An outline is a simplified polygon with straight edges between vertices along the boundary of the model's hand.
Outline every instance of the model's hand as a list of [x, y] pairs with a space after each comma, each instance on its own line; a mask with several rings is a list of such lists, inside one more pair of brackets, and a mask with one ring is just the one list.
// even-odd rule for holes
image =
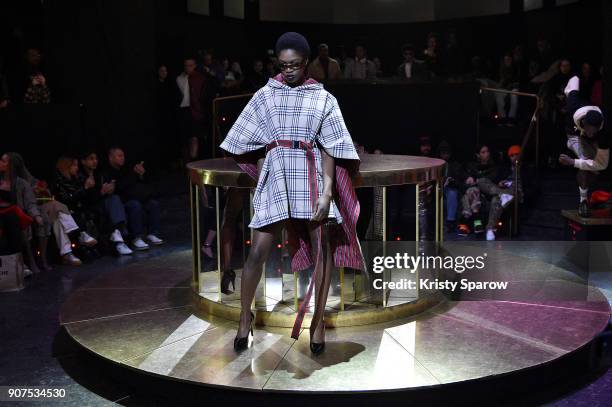
[[44, 222], [42, 217], [40, 216], [35, 216], [34, 219], [37, 224], [41, 226], [42, 226]]
[[331, 201], [331, 196], [323, 195], [316, 201], [316, 206], [312, 220], [318, 222], [325, 220], [329, 214], [329, 210]]
[[570, 166], [574, 166], [574, 159], [564, 154], [561, 154], [559, 157], [559, 162], [561, 165]]

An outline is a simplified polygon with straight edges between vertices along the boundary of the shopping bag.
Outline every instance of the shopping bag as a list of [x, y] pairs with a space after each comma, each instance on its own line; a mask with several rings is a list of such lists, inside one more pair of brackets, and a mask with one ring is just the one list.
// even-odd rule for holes
[[15, 253], [13, 254], [0, 256], [0, 292], [18, 291], [24, 288], [24, 267], [22, 253]]

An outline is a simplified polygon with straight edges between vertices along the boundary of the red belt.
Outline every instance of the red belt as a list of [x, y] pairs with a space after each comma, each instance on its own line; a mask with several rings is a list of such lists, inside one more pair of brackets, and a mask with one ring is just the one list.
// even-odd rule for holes
[[[315, 210], [318, 197], [318, 186], [316, 174], [316, 163], [315, 156], [312, 144], [307, 142], [292, 140], [275, 140], [266, 146], [266, 153], [277, 147], [300, 149], [304, 150], [306, 153], [308, 172], [308, 177], [310, 185], [310, 195], [313, 214]], [[307, 308], [311, 298], [318, 272], [319, 256], [321, 255], [322, 247], [321, 224], [317, 229], [317, 258], [314, 263], [314, 270], [311, 280], [304, 298], [299, 308], [293, 328], [291, 338], [298, 339], [301, 327], [305, 314]], [[324, 260], [323, 268], [326, 262]], [[294, 295], [298, 295], [297, 291]]]

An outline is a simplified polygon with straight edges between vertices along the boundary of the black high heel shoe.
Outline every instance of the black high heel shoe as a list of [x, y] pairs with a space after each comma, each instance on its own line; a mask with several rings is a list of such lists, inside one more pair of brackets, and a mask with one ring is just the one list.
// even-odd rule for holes
[[[230, 269], [223, 272], [222, 278], [221, 281], [221, 291], [222, 293], [227, 295], [232, 294], [235, 290], [235, 284], [236, 274], [234, 270]], [[229, 288], [230, 283], [231, 283], [233, 291], [230, 291]]]
[[249, 336], [250, 336], [254, 335], [253, 330], [253, 326], [255, 318], [255, 317], [252, 311], [251, 314], [251, 320], [250, 325], [249, 332], [246, 337], [239, 338], [238, 336], [235, 337], [234, 342], [234, 347], [235, 351], [240, 351], [245, 349], [248, 348], [249, 341]]
[[[325, 342], [319, 343], [312, 342], [312, 336], [311, 334], [310, 347], [311, 353], [313, 353], [315, 355], [322, 353], [325, 348]], [[325, 323], [323, 322], [322, 322], [323, 324]]]

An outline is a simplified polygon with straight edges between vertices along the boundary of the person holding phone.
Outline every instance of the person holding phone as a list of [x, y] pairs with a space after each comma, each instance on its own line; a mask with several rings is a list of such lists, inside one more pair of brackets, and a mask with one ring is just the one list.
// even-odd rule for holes
[[113, 146], [108, 151], [108, 165], [102, 173], [103, 183], [110, 184], [104, 189], [111, 190], [120, 197], [124, 207], [127, 220], [127, 228], [133, 250], [148, 250], [151, 245], [157, 246], [163, 244], [163, 240], [158, 237], [160, 229], [160, 209], [158, 201], [154, 199], [153, 191], [148, 179], [144, 161], [139, 161], [131, 166], [127, 165], [124, 151], [121, 147]]

